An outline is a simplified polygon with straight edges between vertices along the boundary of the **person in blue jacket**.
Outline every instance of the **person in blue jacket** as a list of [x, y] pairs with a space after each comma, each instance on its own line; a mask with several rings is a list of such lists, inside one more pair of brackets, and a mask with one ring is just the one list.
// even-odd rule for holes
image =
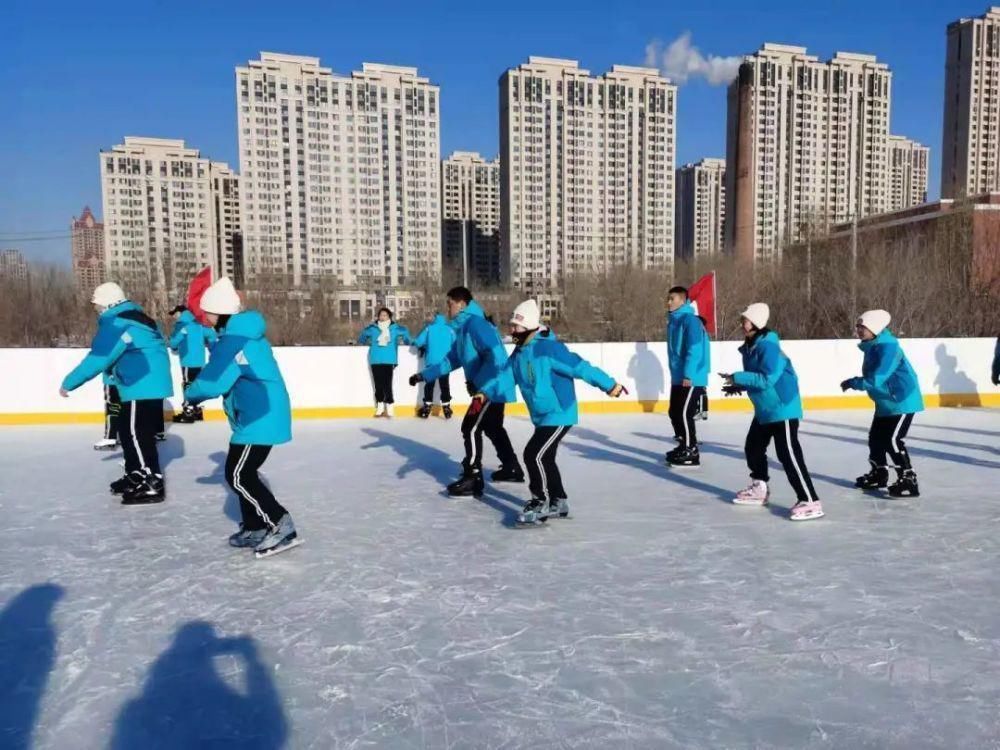
[[409, 379], [411, 385], [436, 380], [459, 367], [463, 368], [468, 392], [473, 397], [461, 425], [465, 450], [461, 477], [446, 488], [452, 496], [482, 496], [485, 484], [482, 472], [482, 435], [486, 435], [494, 445], [502, 466], [490, 476], [493, 482], [524, 482], [524, 474], [504, 426], [505, 404], [517, 400], [513, 378], [508, 371], [503, 377], [494, 377], [504, 369], [508, 354], [497, 329], [466, 287], [454, 287], [447, 292], [446, 301], [455, 339], [447, 356], [436, 364], [429, 365]]
[[106, 375], [113, 379], [122, 403], [119, 419], [119, 438], [124, 454], [126, 475], [110, 485], [112, 493], [123, 495], [122, 504], [133, 505], [162, 502], [165, 498], [165, 488], [157, 451], [156, 436], [162, 425], [164, 400], [173, 394], [166, 343], [155, 322], [136, 304], [130, 301], [117, 283], [108, 282], [96, 287], [91, 301], [99, 310], [98, 329], [88, 354], [63, 380], [60, 391], [63, 397], [98, 375]]
[[[455, 334], [443, 314], [436, 314], [432, 321], [425, 326], [412, 343], [423, 355], [425, 366], [435, 365], [447, 358], [455, 339]], [[431, 380], [425, 383], [423, 405], [417, 415], [425, 419], [430, 416], [433, 404], [435, 381], [439, 386], [442, 411], [445, 418], [450, 419], [453, 414], [451, 407], [450, 373], [446, 373], [436, 380]]]
[[376, 321], [365, 327], [358, 338], [358, 343], [369, 346], [368, 360], [370, 365], [373, 379], [376, 407], [375, 417], [392, 418], [394, 401], [393, 388], [393, 373], [398, 364], [398, 343], [411, 344], [411, 337], [407, 328], [395, 322], [393, 313], [384, 307], [379, 310]]
[[194, 405], [221, 395], [232, 433], [225, 469], [227, 482], [239, 498], [242, 521], [239, 530], [229, 538], [230, 545], [240, 548], [253, 548], [258, 559], [287, 550], [301, 543], [290, 514], [276, 499], [258, 473], [274, 446], [291, 442], [291, 407], [288, 392], [270, 344], [265, 336], [266, 324], [262, 315], [255, 311], [243, 311], [240, 298], [228, 277], [222, 277], [205, 291], [201, 304], [207, 320], [220, 333], [208, 363], [185, 392], [186, 399]]
[[765, 303], [753, 303], [741, 315], [742, 327], [746, 338], [739, 350], [742, 356], [744, 371], [721, 375], [724, 381], [724, 391], [728, 396], [746, 391], [754, 407], [754, 415], [745, 444], [745, 452], [752, 483], [736, 495], [733, 502], [742, 505], [766, 505], [769, 499], [767, 448], [774, 440], [778, 457], [797, 496], [797, 503], [791, 508], [790, 517], [795, 522], [823, 517], [822, 505], [816, 494], [798, 439], [798, 427], [803, 414], [797, 376], [789, 358], [782, 352], [777, 334], [768, 328], [769, 308]]
[[604, 372], [572, 352], [549, 330], [541, 327], [539, 307], [534, 299], [528, 299], [516, 308], [511, 319], [511, 334], [516, 346], [503, 369], [512, 373], [526, 404], [535, 430], [525, 449], [523, 459], [528, 472], [530, 497], [517, 520], [524, 525], [544, 522], [549, 516], [566, 517], [569, 512], [567, 496], [556, 460], [558, 445], [578, 419], [578, 409], [574, 380], [580, 379], [616, 398], [626, 391], [624, 387]]
[[703, 322], [689, 301], [687, 288], [676, 286], [668, 291], [668, 318], [667, 341], [669, 367], [671, 376], [671, 387], [669, 401], [669, 414], [678, 444], [675, 449], [666, 454], [667, 464], [677, 467], [694, 467], [700, 465], [700, 458], [695, 421], [705, 399], [710, 365], [710, 345], [707, 331]]
[[[182, 305], [178, 305], [171, 311], [171, 315], [180, 313], [169, 341], [170, 349], [179, 355], [182, 372], [182, 385], [185, 390], [194, 380], [206, 363], [206, 347], [211, 348], [217, 339], [217, 335], [213, 329], [199, 323], [192, 312]], [[202, 409], [184, 401], [181, 413], [174, 415], [173, 422], [190, 424], [204, 419]]]
[[841, 383], [842, 390], [865, 390], [875, 404], [875, 412], [869, 432], [869, 461], [872, 470], [856, 479], [856, 487], [867, 490], [887, 488], [889, 475], [886, 455], [891, 458], [897, 473], [897, 482], [888, 488], [891, 495], [897, 497], [919, 497], [917, 478], [904, 442], [916, 413], [923, 411], [924, 405], [916, 373], [906, 357], [898, 341], [888, 327], [891, 321], [891, 315], [885, 310], [870, 310], [861, 315], [856, 324], [856, 332], [860, 340], [859, 347], [864, 355], [861, 376], [847, 379]]

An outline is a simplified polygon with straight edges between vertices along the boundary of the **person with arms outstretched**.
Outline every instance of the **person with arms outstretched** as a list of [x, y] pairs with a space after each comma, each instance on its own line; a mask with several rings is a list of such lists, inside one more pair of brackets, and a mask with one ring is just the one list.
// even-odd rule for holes
[[412, 342], [407, 328], [395, 322], [393, 314], [388, 308], [383, 307], [379, 310], [376, 321], [365, 327], [358, 338], [358, 343], [369, 346], [368, 358], [373, 380], [376, 405], [375, 417], [392, 418], [394, 408], [393, 373], [398, 364], [398, 347], [400, 343], [408, 345]]

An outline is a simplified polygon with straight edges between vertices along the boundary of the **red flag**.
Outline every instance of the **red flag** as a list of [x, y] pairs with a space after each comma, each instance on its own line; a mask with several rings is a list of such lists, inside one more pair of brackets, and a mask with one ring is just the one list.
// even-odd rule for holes
[[717, 319], [716, 312], [716, 277], [714, 271], [701, 278], [690, 287], [688, 291], [689, 298], [699, 314], [706, 322], [706, 328], [709, 334], [713, 337], [717, 335], [716, 324]]
[[211, 267], [204, 267], [191, 281], [188, 289], [186, 306], [200, 323], [207, 326], [207, 321], [204, 316], [200, 303], [204, 293], [212, 283], [212, 274]]

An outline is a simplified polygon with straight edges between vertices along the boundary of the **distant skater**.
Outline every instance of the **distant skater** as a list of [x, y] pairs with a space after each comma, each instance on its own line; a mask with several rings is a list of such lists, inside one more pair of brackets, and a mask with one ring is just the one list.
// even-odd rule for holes
[[[436, 366], [448, 357], [455, 340], [455, 333], [443, 315], [439, 313], [423, 329], [414, 340], [413, 344], [419, 349], [423, 358], [425, 367]], [[428, 380], [424, 386], [423, 404], [417, 415], [425, 419], [430, 416], [434, 401], [435, 384], [439, 385], [441, 402], [443, 416], [447, 419], [452, 418], [450, 378], [450, 373], [445, 373], [436, 380]]]
[[[179, 315], [174, 327], [169, 343], [171, 350], [179, 355], [182, 375], [182, 386], [185, 390], [196, 378], [206, 363], [206, 346], [209, 350], [217, 340], [217, 335], [213, 329], [199, 323], [192, 312], [182, 305], [178, 305], [170, 313]], [[173, 422], [188, 424], [203, 420], [203, 412], [201, 407], [184, 402], [180, 413], [173, 415]]]
[[668, 324], [667, 343], [671, 385], [669, 400], [669, 414], [678, 446], [666, 455], [668, 465], [679, 468], [700, 466], [700, 457], [696, 428], [696, 418], [706, 393], [710, 363], [710, 346], [708, 334], [703, 320], [695, 314], [695, 310], [689, 301], [687, 288], [675, 286], [668, 292]]
[[392, 418], [394, 406], [393, 379], [394, 370], [398, 365], [398, 347], [400, 343], [408, 345], [412, 342], [407, 328], [395, 322], [393, 314], [389, 309], [384, 307], [379, 310], [376, 321], [363, 328], [357, 343], [369, 346], [368, 360], [371, 368], [376, 406], [375, 417]]

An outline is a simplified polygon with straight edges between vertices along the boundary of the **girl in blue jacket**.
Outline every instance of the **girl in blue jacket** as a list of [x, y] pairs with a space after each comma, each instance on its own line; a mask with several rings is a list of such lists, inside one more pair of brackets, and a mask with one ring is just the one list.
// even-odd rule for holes
[[[182, 305], [178, 305], [171, 311], [171, 315], [180, 312], [169, 342], [170, 349], [179, 355], [182, 374], [182, 385], [185, 390], [196, 378], [206, 363], [206, 347], [211, 348], [217, 340], [216, 331], [199, 323], [192, 312]], [[203, 420], [202, 408], [183, 402], [182, 412], [174, 415], [173, 422], [188, 424]]]
[[[455, 333], [443, 315], [439, 313], [422, 330], [412, 343], [419, 349], [423, 357], [425, 368], [436, 365], [448, 358], [455, 340]], [[436, 380], [425, 382], [423, 406], [418, 413], [418, 417], [429, 418], [433, 404], [435, 381], [440, 386], [440, 399], [444, 417], [449, 420], [453, 414], [451, 407], [450, 373], [446, 372]]]
[[289, 396], [271, 347], [265, 335], [266, 324], [262, 315], [255, 311], [242, 311], [242, 303], [230, 280], [224, 276], [205, 291], [201, 304], [207, 319], [220, 333], [208, 363], [185, 393], [187, 401], [195, 405], [212, 398], [223, 397], [223, 406], [233, 432], [225, 467], [226, 480], [239, 498], [242, 520], [239, 530], [229, 538], [230, 545], [240, 548], [253, 548], [258, 559], [290, 549], [301, 543], [291, 517], [257, 473], [274, 446], [291, 441], [291, 409]]
[[870, 310], [861, 315], [856, 324], [856, 332], [860, 340], [859, 347], [864, 354], [861, 376], [848, 379], [841, 383], [842, 390], [864, 390], [875, 403], [875, 411], [869, 434], [869, 460], [872, 470], [856, 479], [856, 486], [864, 490], [887, 488], [889, 475], [886, 457], [890, 457], [897, 472], [897, 482], [888, 488], [893, 497], [918, 497], [920, 492], [904, 440], [912, 423], [914, 415], [925, 408], [916, 374], [897, 340], [888, 327], [892, 316], [885, 310]]
[[556, 461], [559, 443], [578, 420], [578, 411], [574, 380], [580, 379], [616, 398], [625, 391], [624, 387], [604, 372], [573, 353], [548, 330], [540, 330], [540, 313], [536, 301], [532, 299], [522, 303], [515, 309], [511, 322], [511, 334], [516, 346], [504, 367], [512, 372], [515, 383], [520, 389], [536, 430], [525, 448], [523, 458], [528, 474], [531, 497], [518, 518], [520, 524], [534, 524], [543, 522], [550, 516], [566, 517], [569, 512], [567, 497]]
[[769, 317], [769, 307], [763, 303], [753, 303], [742, 314], [742, 325], [746, 338], [739, 350], [743, 358], [744, 371], [721, 375], [725, 383], [724, 391], [728, 396], [745, 391], [753, 403], [755, 413], [745, 442], [745, 452], [752, 483], [735, 496], [733, 503], [744, 505], [766, 505], [769, 499], [767, 449], [773, 439], [778, 457], [797, 496], [797, 503], [791, 508], [790, 519], [796, 521], [816, 519], [824, 515], [808, 471], [797, 436], [799, 423], [803, 414], [796, 373], [789, 358], [782, 352], [777, 334], [766, 327]]
[[375, 417], [392, 418], [394, 401], [393, 390], [393, 373], [398, 363], [398, 343], [411, 344], [411, 337], [407, 328], [394, 322], [393, 314], [389, 309], [382, 307], [378, 313], [377, 320], [363, 329], [357, 343], [369, 346], [368, 360], [372, 371], [376, 405]]

